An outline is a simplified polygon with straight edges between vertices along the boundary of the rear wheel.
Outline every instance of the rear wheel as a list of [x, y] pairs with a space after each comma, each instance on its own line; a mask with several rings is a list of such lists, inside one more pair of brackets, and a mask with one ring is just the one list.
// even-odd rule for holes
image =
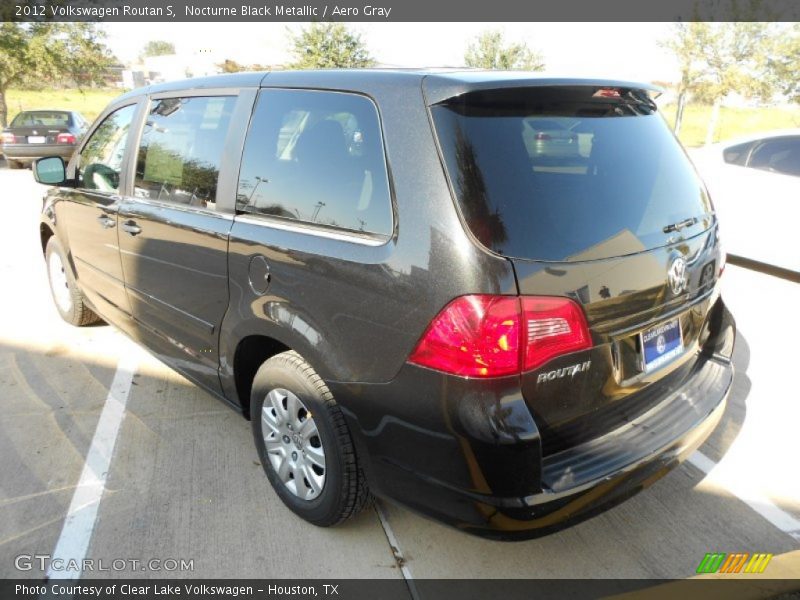
[[324, 382], [308, 364], [294, 350], [271, 357], [259, 369], [253, 383], [251, 397], [251, 415], [254, 438], [264, 470], [274, 489], [286, 506], [307, 521], [320, 526], [333, 526], [358, 513], [366, 505], [369, 495], [364, 476], [359, 466], [349, 431], [341, 411]]
[[100, 318], [87, 306], [83, 294], [78, 287], [67, 262], [65, 254], [58, 240], [53, 236], [48, 241], [45, 254], [46, 258], [50, 288], [54, 302], [59, 313], [66, 322], [76, 326], [84, 326], [99, 322]]
[[23, 163], [15, 160], [7, 159], [6, 161], [9, 169], [15, 170], [22, 169], [23, 167]]

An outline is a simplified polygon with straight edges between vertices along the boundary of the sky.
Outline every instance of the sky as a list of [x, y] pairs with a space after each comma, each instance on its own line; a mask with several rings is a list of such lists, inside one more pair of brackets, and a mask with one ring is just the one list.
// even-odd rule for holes
[[[430, 23], [356, 23], [349, 26], [361, 33], [373, 57], [382, 65], [416, 67], [463, 66], [464, 51], [470, 40], [487, 28], [502, 30], [509, 41], [521, 41], [544, 56], [547, 70], [566, 75], [611, 77], [649, 81], [676, 81], [677, 65], [670, 53], [659, 46], [658, 41], [669, 36], [671, 23]], [[147, 40], [164, 40], [173, 42], [178, 53], [193, 54], [204, 50], [222, 58], [228, 58], [244, 64], [280, 64], [290, 61], [287, 30], [296, 31], [304, 24], [262, 23], [106, 23], [107, 44], [124, 63], [136, 58]]]

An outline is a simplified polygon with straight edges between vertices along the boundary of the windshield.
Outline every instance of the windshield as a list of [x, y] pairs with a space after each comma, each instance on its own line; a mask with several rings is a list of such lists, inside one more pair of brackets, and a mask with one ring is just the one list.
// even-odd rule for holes
[[644, 91], [578, 86], [495, 90], [468, 93], [431, 108], [446, 167], [459, 206], [473, 234], [488, 248], [503, 255], [547, 261], [574, 261], [600, 259], [643, 251], [698, 234], [712, 225], [711, 206], [704, 188], [683, 151]]

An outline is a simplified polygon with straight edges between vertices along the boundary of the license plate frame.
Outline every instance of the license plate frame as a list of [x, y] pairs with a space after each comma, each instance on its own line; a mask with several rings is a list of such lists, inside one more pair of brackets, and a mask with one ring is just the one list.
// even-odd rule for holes
[[685, 349], [680, 316], [660, 322], [639, 333], [642, 371], [647, 374], [652, 373], [672, 362], [684, 353]]

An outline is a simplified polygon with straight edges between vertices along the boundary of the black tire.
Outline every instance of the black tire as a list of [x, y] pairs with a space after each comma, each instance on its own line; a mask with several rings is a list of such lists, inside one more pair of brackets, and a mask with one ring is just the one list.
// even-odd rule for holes
[[[326, 527], [338, 524], [355, 515], [363, 509], [370, 497], [364, 475], [359, 465], [348, 427], [339, 407], [324, 382], [299, 354], [288, 350], [265, 361], [259, 369], [253, 383], [250, 402], [252, 430], [262, 466], [273, 488], [286, 506], [302, 518], [316, 525]], [[325, 457], [325, 480], [319, 495], [308, 500], [299, 497], [281, 480], [268, 455], [262, 431], [262, 409], [269, 393], [277, 389], [287, 390], [295, 395], [312, 414], [318, 431]]]
[[9, 169], [14, 170], [18, 170], [23, 168], [23, 163], [14, 160], [6, 159], [7, 165]]
[[[62, 319], [75, 326], [87, 326], [101, 321], [100, 317], [89, 308], [83, 294], [80, 290], [68, 265], [66, 255], [57, 239], [53, 235], [47, 242], [45, 255], [48, 272], [48, 279], [54, 303]], [[67, 297], [69, 301], [68, 306], [59, 302], [54, 285], [60, 285], [53, 280], [58, 278], [50, 271], [54, 267], [51, 258], [53, 254], [57, 255], [60, 261], [64, 282], [68, 292]]]

